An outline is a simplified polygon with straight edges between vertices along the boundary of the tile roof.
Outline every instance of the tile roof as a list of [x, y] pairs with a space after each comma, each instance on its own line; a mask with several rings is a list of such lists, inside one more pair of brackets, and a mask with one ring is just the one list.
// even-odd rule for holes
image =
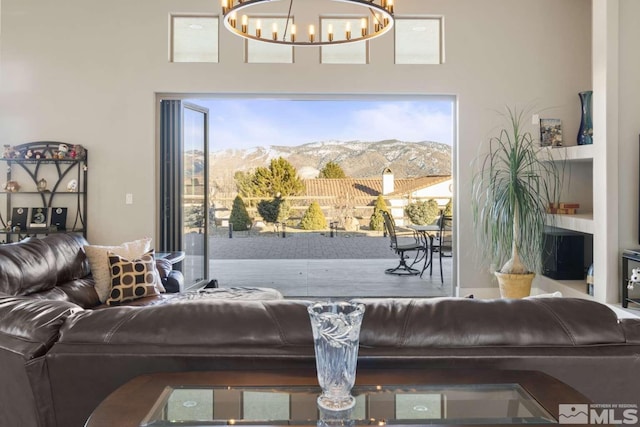
[[[357, 199], [370, 200], [382, 193], [382, 178], [351, 178], [335, 179], [317, 178], [315, 179], [303, 179], [306, 189], [305, 195], [311, 198], [333, 198], [336, 194], [356, 200]], [[399, 196], [413, 192], [451, 179], [450, 175], [445, 176], [428, 176], [413, 178], [395, 179], [394, 184], [394, 191], [386, 196]]]

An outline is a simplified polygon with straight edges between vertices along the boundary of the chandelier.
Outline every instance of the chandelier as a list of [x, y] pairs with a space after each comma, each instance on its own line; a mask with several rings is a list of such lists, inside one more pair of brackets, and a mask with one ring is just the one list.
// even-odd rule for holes
[[246, 14], [250, 8], [264, 4], [272, 4], [283, 0], [221, 0], [224, 26], [231, 32], [246, 39], [291, 46], [320, 46], [350, 43], [373, 39], [386, 33], [393, 27], [394, 19], [394, 0], [379, 0], [380, 5], [373, 2], [377, 0], [331, 0], [338, 2], [360, 7], [365, 11], [366, 16], [359, 17], [360, 27], [352, 30], [350, 21], [347, 21], [343, 32], [338, 33], [333, 31], [333, 27], [330, 23], [326, 29], [326, 39], [318, 38], [315, 24], [308, 24], [306, 37], [299, 34], [297, 25], [293, 23], [292, 9], [294, 0], [289, 1], [284, 28], [279, 28], [274, 22], [270, 31], [263, 31], [260, 18], [255, 20], [255, 31], [249, 32], [249, 18]]

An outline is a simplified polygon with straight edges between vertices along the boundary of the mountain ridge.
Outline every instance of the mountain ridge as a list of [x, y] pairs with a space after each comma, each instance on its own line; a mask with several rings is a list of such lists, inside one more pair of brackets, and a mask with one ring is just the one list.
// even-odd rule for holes
[[248, 171], [260, 166], [267, 166], [272, 159], [282, 157], [289, 161], [296, 169], [301, 178], [315, 178], [322, 167], [330, 161], [338, 163], [348, 177], [363, 178], [379, 177], [385, 168], [389, 168], [397, 178], [406, 178], [430, 175], [451, 175], [451, 146], [433, 141], [409, 142], [392, 139], [371, 142], [357, 141], [320, 141], [307, 143], [296, 146], [282, 146], [274, 145], [255, 147], [248, 149], [225, 149], [210, 153], [213, 180], [220, 186], [238, 171]]

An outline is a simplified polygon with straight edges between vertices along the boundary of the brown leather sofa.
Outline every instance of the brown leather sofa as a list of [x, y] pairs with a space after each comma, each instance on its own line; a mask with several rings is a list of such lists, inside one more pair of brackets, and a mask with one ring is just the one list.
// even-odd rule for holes
[[[306, 309], [308, 301], [261, 298], [257, 300], [202, 299], [189, 297], [187, 292], [151, 305], [110, 307], [97, 310], [84, 308], [68, 299], [45, 299], [22, 295], [0, 296], [0, 426], [80, 427], [97, 404], [116, 388], [133, 377], [146, 373], [197, 370], [247, 370], [310, 367], [314, 365], [313, 340]], [[539, 370], [564, 381], [597, 403], [640, 403], [640, 319], [619, 319], [608, 307], [588, 300], [561, 298], [514, 300], [436, 299], [365, 299], [366, 309], [362, 328], [359, 366], [364, 367]], [[4, 289], [5, 272], [1, 269], [5, 259], [0, 258], [0, 289]]]

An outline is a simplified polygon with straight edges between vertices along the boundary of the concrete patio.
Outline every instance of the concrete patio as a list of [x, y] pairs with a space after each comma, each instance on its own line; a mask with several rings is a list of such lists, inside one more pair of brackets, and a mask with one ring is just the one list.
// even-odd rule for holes
[[[434, 255], [435, 264], [431, 278], [427, 269], [422, 276], [400, 276], [385, 274], [385, 269], [396, 267], [400, 258], [389, 248], [389, 238], [382, 236], [366, 236], [341, 233], [332, 238], [328, 233], [291, 233], [284, 238], [274, 235], [264, 236], [236, 235], [232, 239], [219, 236], [210, 238], [210, 279], [217, 279], [221, 287], [246, 286], [261, 286], [279, 289], [286, 297], [322, 298], [381, 297], [432, 297], [452, 295], [452, 258], [443, 258], [443, 268], [444, 282], [441, 284], [438, 254]], [[195, 260], [187, 256], [185, 268]], [[413, 266], [422, 269], [423, 261]]]

